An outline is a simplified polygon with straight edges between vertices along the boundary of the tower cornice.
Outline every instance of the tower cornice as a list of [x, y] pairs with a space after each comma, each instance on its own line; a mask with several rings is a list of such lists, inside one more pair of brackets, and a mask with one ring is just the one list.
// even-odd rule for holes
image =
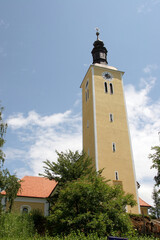
[[121, 73], [122, 75], [123, 76], [125, 72], [123, 71], [121, 71], [116, 68], [112, 66], [101, 64], [91, 64], [88, 69], [86, 73], [80, 86], [81, 89], [82, 87], [83, 82], [86, 77], [86, 76], [91, 68], [92, 67], [99, 68], [111, 71], [118, 73]]

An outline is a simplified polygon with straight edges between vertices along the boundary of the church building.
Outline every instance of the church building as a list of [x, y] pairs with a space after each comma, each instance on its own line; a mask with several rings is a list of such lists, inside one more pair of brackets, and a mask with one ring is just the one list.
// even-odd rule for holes
[[92, 52], [93, 62], [89, 67], [81, 85], [82, 91], [82, 107], [83, 129], [83, 150], [93, 159], [93, 163], [97, 171], [103, 169], [104, 169], [102, 174], [106, 180], [110, 180], [110, 183], [114, 185], [121, 185], [125, 192], [133, 194], [137, 204], [134, 208], [127, 206], [127, 212], [136, 214], [140, 213], [139, 201], [138, 197], [137, 188], [134, 165], [128, 123], [123, 86], [123, 79], [122, 79], [124, 72], [117, 69], [117, 68], [109, 66], [107, 60], [107, 50], [104, 46], [104, 42], [99, 39], [99, 32], [97, 31], [97, 38], [93, 45], [94, 46]]

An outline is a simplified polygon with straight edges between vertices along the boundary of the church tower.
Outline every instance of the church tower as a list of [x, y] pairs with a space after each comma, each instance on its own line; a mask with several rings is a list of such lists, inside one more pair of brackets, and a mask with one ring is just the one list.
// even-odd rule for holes
[[104, 42], [99, 39], [99, 33], [97, 30], [97, 39], [94, 43], [92, 52], [93, 60], [93, 64], [91, 64], [85, 76], [81, 85], [82, 91], [82, 106], [83, 128], [83, 149], [92, 159], [95, 166], [96, 170], [104, 169], [102, 175], [107, 179], [111, 179], [110, 183], [114, 185], [118, 184], [122, 186], [123, 190], [127, 193], [132, 193], [138, 205], [132, 208], [127, 205], [127, 212], [136, 213], [140, 213], [139, 206], [139, 202], [136, 183], [130, 138], [126, 110], [123, 88], [123, 82], [122, 77], [124, 72], [118, 70], [117, 68], [109, 66], [107, 60], [107, 50], [104, 46]]

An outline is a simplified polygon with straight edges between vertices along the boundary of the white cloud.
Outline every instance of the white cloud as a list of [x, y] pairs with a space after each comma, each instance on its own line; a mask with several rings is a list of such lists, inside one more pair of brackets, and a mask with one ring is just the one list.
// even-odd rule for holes
[[21, 178], [20, 179], [24, 177], [25, 176], [30, 176], [31, 174], [30, 170], [28, 170], [25, 168], [15, 168], [14, 174], [17, 174], [15, 175], [19, 177], [17, 178]]
[[71, 110], [67, 110], [69, 111], [62, 113], [53, 114], [49, 116], [41, 116], [37, 113], [35, 111], [31, 111], [29, 112], [27, 117], [24, 117], [22, 113], [17, 114], [8, 118], [7, 122], [10, 127], [14, 129], [25, 128], [27, 128], [33, 126], [39, 126], [43, 128], [54, 127], [52, 126], [60, 125], [60, 124], [72, 121], [73, 123], [75, 115], [71, 120]]
[[143, 184], [138, 191], [139, 192], [139, 196], [146, 202], [151, 205], [153, 205], [153, 202], [151, 198], [153, 189], [153, 184], [149, 182], [150, 183], [145, 184], [144, 182]]
[[[137, 91], [133, 85], [129, 85], [125, 86], [125, 92], [127, 108], [128, 115], [133, 149], [133, 152], [136, 170], [137, 179], [140, 183], [141, 187], [139, 191], [142, 198], [150, 203], [153, 203], [151, 198], [153, 187], [153, 178], [156, 173], [154, 169], [150, 169], [152, 162], [148, 158], [149, 153], [151, 153], [151, 146], [159, 145], [158, 137], [158, 133], [160, 129], [160, 99], [154, 102], [152, 100], [149, 96], [151, 90], [154, 86], [156, 78], [151, 76], [145, 78], [141, 78], [141, 89]], [[151, 70], [156, 69], [150, 67], [150, 71], [148, 71], [148, 74], [152, 74]]]
[[144, 73], [151, 73], [152, 70], [154, 70], [158, 69], [158, 66], [155, 64], [150, 64], [146, 66], [143, 70]]
[[[68, 111], [47, 116], [42, 116], [34, 111], [29, 112], [26, 118], [23, 114], [19, 114], [9, 117], [8, 121], [9, 129], [11, 127], [20, 140], [25, 146], [25, 150], [9, 149], [7, 157], [13, 159], [21, 158], [24, 160], [25, 155], [25, 163], [30, 169], [30, 171], [25, 168], [17, 169], [17, 172], [22, 176], [30, 173], [36, 175], [43, 172], [43, 163], [47, 158], [51, 161], [56, 161], [57, 158], [55, 150], [61, 151], [65, 151], [69, 149], [74, 150], [82, 150], [82, 127], [81, 114], [74, 114], [70, 109]], [[140, 191], [140, 196], [146, 201], [151, 204], [152, 200], [151, 198], [153, 186], [153, 178], [155, 174], [155, 170], [150, 168], [151, 164], [151, 160], [148, 159], [148, 155], [151, 151], [151, 146], [157, 145], [159, 144], [158, 137], [158, 133], [160, 130], [160, 98], [153, 102], [150, 96], [150, 92], [154, 87], [156, 79], [152, 74], [152, 71], [157, 69], [153, 65], [149, 65], [144, 69], [145, 77], [140, 79], [140, 86], [138, 90], [132, 84], [124, 86], [125, 92], [130, 129], [133, 148], [133, 152], [135, 164], [137, 179], [141, 186]], [[74, 107], [79, 103], [75, 102]]]
[[142, 3], [138, 6], [137, 11], [137, 12], [141, 14], [142, 13], [148, 13], [152, 11], [155, 5], [156, 5], [160, 3], [160, 0], [146, 0], [142, 1]]
[[[7, 148], [5, 151], [6, 158], [10, 160], [19, 159], [24, 160], [25, 158], [25, 154], [26, 154], [25, 150], [17, 149], [13, 148], [15, 149], [11, 148]], [[23, 155], [23, 159], [22, 157]]]
[[[80, 114], [73, 114], [70, 110], [63, 113], [59, 113], [48, 116], [41, 116], [34, 111], [29, 112], [28, 116], [24, 117], [23, 114], [18, 114], [11, 117], [7, 120], [8, 126], [14, 130], [18, 136], [19, 141], [25, 145], [25, 150], [21, 151], [22, 150], [12, 149], [10, 148], [5, 151], [8, 159], [24, 159], [25, 155], [25, 164], [27, 164], [30, 169], [30, 174], [36, 175], [41, 172], [42, 174], [43, 170], [42, 168], [44, 160], [48, 159], [52, 161], [56, 161], [57, 157], [55, 150], [62, 151], [69, 149], [73, 151], [82, 149], [82, 139], [81, 135], [82, 131], [82, 123]], [[25, 167], [23, 173], [25, 174], [26, 170]], [[22, 174], [22, 168], [21, 170], [21, 176]]]

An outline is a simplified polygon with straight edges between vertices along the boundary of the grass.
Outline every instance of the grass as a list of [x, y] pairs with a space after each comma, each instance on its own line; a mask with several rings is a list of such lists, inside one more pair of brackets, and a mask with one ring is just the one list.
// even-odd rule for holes
[[[92, 234], [86, 237], [82, 235], [77, 236], [75, 235], [71, 235], [64, 237], [53, 237], [45, 236], [47, 237], [43, 236], [45, 237], [36, 236], [28, 238], [20, 237], [1, 238], [0, 239], [3, 240], [26, 240], [24, 239], [31, 240], [107, 240], [107, 237], [99, 238], [96, 236]], [[136, 236], [138, 237], [128, 237], [128, 240], [158, 240], [158, 237], [157, 239], [152, 237], [140, 237]]]
[[[61, 236], [51, 237], [47, 235], [43, 236], [44, 237], [40, 236], [36, 233], [34, 224], [33, 217], [27, 214], [23, 215], [11, 213], [0, 214], [0, 240], [106, 240], [108, 236], [99, 238], [97, 234], [95, 233], [90, 234], [86, 236], [82, 233], [77, 234], [73, 233], [67, 236]], [[137, 236], [133, 237], [129, 237], [125, 236], [130, 240], [153, 240], [157, 239], [153, 237], [143, 237]]]

